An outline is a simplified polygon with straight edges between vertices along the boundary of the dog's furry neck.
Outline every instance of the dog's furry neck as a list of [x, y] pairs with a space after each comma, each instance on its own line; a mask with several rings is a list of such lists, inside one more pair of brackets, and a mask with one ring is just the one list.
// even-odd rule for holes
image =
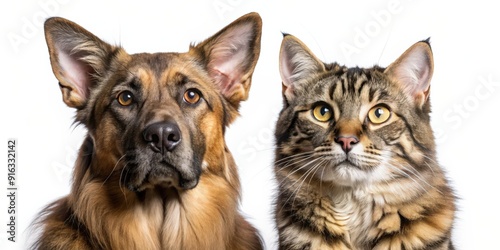
[[[162, 188], [150, 189], [137, 193], [120, 186], [118, 182], [104, 184], [100, 178], [96, 178], [92, 170], [98, 162], [93, 161], [94, 155], [94, 146], [91, 138], [87, 136], [82, 146], [75, 166], [72, 190], [68, 196], [49, 205], [43, 220], [46, 234], [41, 237], [47, 237], [56, 229], [69, 238], [79, 238], [73, 241], [60, 242], [60, 247], [69, 248], [134, 249], [250, 249], [254, 242], [246, 242], [244, 247], [237, 238], [247, 238], [254, 233], [252, 226], [244, 220], [237, 210], [239, 199], [239, 182], [236, 171], [236, 166], [230, 154], [225, 154], [225, 159], [221, 161], [229, 165], [231, 182], [223, 173], [220, 177], [215, 173], [208, 173], [211, 177], [201, 179], [197, 187], [191, 190], [180, 191]], [[57, 246], [38, 246], [40, 248], [57, 249]], [[107, 182], [114, 181], [108, 178]], [[199, 232], [211, 232], [210, 234]]]

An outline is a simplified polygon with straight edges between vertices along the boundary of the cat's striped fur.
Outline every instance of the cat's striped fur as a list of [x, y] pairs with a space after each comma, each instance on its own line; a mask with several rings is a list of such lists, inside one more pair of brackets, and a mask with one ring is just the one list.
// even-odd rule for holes
[[429, 88], [433, 69], [432, 53], [428, 41], [418, 42], [387, 68], [348, 68], [335, 63], [327, 64], [322, 62], [298, 39], [290, 35], [285, 35], [280, 52], [280, 67], [283, 84], [284, 107], [280, 114], [275, 133], [277, 146], [276, 152], [275, 173], [280, 188], [276, 202], [276, 220], [279, 233], [279, 249], [453, 249], [451, 242], [451, 230], [455, 212], [454, 195], [436, 159], [435, 144], [430, 122]]

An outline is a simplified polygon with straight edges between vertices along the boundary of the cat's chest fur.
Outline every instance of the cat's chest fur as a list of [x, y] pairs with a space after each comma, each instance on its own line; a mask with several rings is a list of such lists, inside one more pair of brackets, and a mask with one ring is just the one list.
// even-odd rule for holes
[[[285, 227], [290, 223], [300, 222], [302, 230], [307, 227], [314, 232], [320, 232], [320, 234], [308, 235], [308, 240], [311, 244], [311, 249], [371, 249], [375, 239], [385, 234], [390, 234], [400, 230], [401, 224], [398, 207], [390, 205], [386, 202], [387, 197], [373, 186], [359, 186], [354, 188], [348, 187], [331, 186], [325, 183], [320, 184], [312, 182], [308, 183], [304, 182], [299, 190], [294, 184], [290, 185], [288, 190], [295, 193], [294, 198], [290, 198], [284, 207], [278, 210], [278, 216], [283, 215], [277, 227]], [[283, 183], [298, 183], [291, 175]], [[291, 226], [289, 233], [296, 235], [304, 235], [295, 233]], [[293, 216], [285, 216], [290, 212]], [[344, 242], [336, 246], [337, 242]]]
[[342, 225], [342, 230], [345, 231], [345, 240], [352, 246], [357, 246], [357, 249], [362, 249], [370, 240], [375, 238], [381, 234], [391, 233], [400, 229], [400, 218], [398, 214], [398, 208], [394, 206], [387, 204], [383, 195], [375, 192], [373, 189], [366, 187], [361, 187], [356, 189], [348, 188], [337, 188], [331, 191], [328, 196], [322, 198], [327, 202], [331, 202], [331, 207], [324, 213], [329, 213], [332, 218], [330, 228], [336, 230], [333, 228]]
[[383, 198], [379, 195], [373, 194], [369, 188], [364, 187], [355, 189], [349, 188], [336, 188], [329, 190], [328, 195], [321, 197], [317, 197], [325, 203], [329, 203], [329, 205], [319, 207], [324, 213], [331, 217], [327, 221], [326, 225], [330, 232], [334, 232], [343, 231], [344, 239], [352, 246], [358, 246], [357, 249], [362, 249], [366, 242], [367, 236], [377, 230], [374, 224], [374, 216], [378, 211], [383, 210]]

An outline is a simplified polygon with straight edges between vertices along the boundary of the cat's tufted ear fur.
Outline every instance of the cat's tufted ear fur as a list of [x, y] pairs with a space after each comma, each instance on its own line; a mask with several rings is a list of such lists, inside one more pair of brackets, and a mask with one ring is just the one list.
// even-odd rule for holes
[[304, 43], [292, 35], [284, 34], [283, 40], [281, 46], [279, 60], [279, 64], [283, 87], [283, 94], [287, 100], [291, 100], [295, 97], [296, 93], [295, 93], [300, 84], [314, 76], [325, 71], [324, 63], [316, 57]]
[[429, 42], [429, 38], [427, 40], [418, 42], [405, 51], [402, 55], [385, 70], [385, 72], [391, 80], [400, 86], [408, 96], [412, 98], [418, 107], [422, 107], [428, 100], [430, 89], [430, 83], [433, 72], [433, 56]]

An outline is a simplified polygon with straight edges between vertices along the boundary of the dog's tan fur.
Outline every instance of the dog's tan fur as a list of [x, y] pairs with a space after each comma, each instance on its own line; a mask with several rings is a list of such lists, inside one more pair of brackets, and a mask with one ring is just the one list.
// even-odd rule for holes
[[[33, 247], [40, 249], [262, 249], [262, 243], [255, 229], [238, 212], [240, 186], [236, 165], [224, 141], [224, 129], [236, 118], [239, 102], [247, 99], [252, 76], [260, 51], [261, 20], [258, 14], [250, 13], [238, 19], [210, 38], [197, 45], [192, 45], [187, 53], [128, 54], [122, 48], [109, 45], [76, 24], [61, 18], [50, 18], [44, 26], [54, 74], [59, 80], [64, 102], [69, 106], [77, 109], [76, 121], [88, 127], [88, 134], [82, 146], [74, 169], [73, 184], [69, 195], [49, 205], [35, 225], [41, 227], [41, 233]], [[183, 140], [201, 143], [203, 149], [192, 144], [193, 158], [202, 153], [201, 173], [196, 187], [182, 188], [181, 184], [150, 181], [130, 189], [122, 179], [129, 171], [124, 155], [125, 134], [130, 134], [129, 123], [138, 123], [137, 127], [145, 127], [148, 122], [160, 120], [167, 116], [175, 118], [181, 131], [188, 131], [194, 128], [199, 129], [198, 134], [185, 132]], [[118, 107], [115, 97], [111, 98], [116, 88], [131, 76], [147, 96], [137, 107], [137, 113], [131, 108]], [[175, 98], [167, 97], [179, 90], [187, 77], [202, 94], [203, 102], [195, 106], [189, 106]], [[231, 53], [247, 52], [229, 69], [223, 64], [232, 60]], [[175, 182], [176, 178], [168, 176], [163, 178]], [[234, 43], [246, 46], [239, 49]], [[246, 29], [241, 35], [238, 29]]]

